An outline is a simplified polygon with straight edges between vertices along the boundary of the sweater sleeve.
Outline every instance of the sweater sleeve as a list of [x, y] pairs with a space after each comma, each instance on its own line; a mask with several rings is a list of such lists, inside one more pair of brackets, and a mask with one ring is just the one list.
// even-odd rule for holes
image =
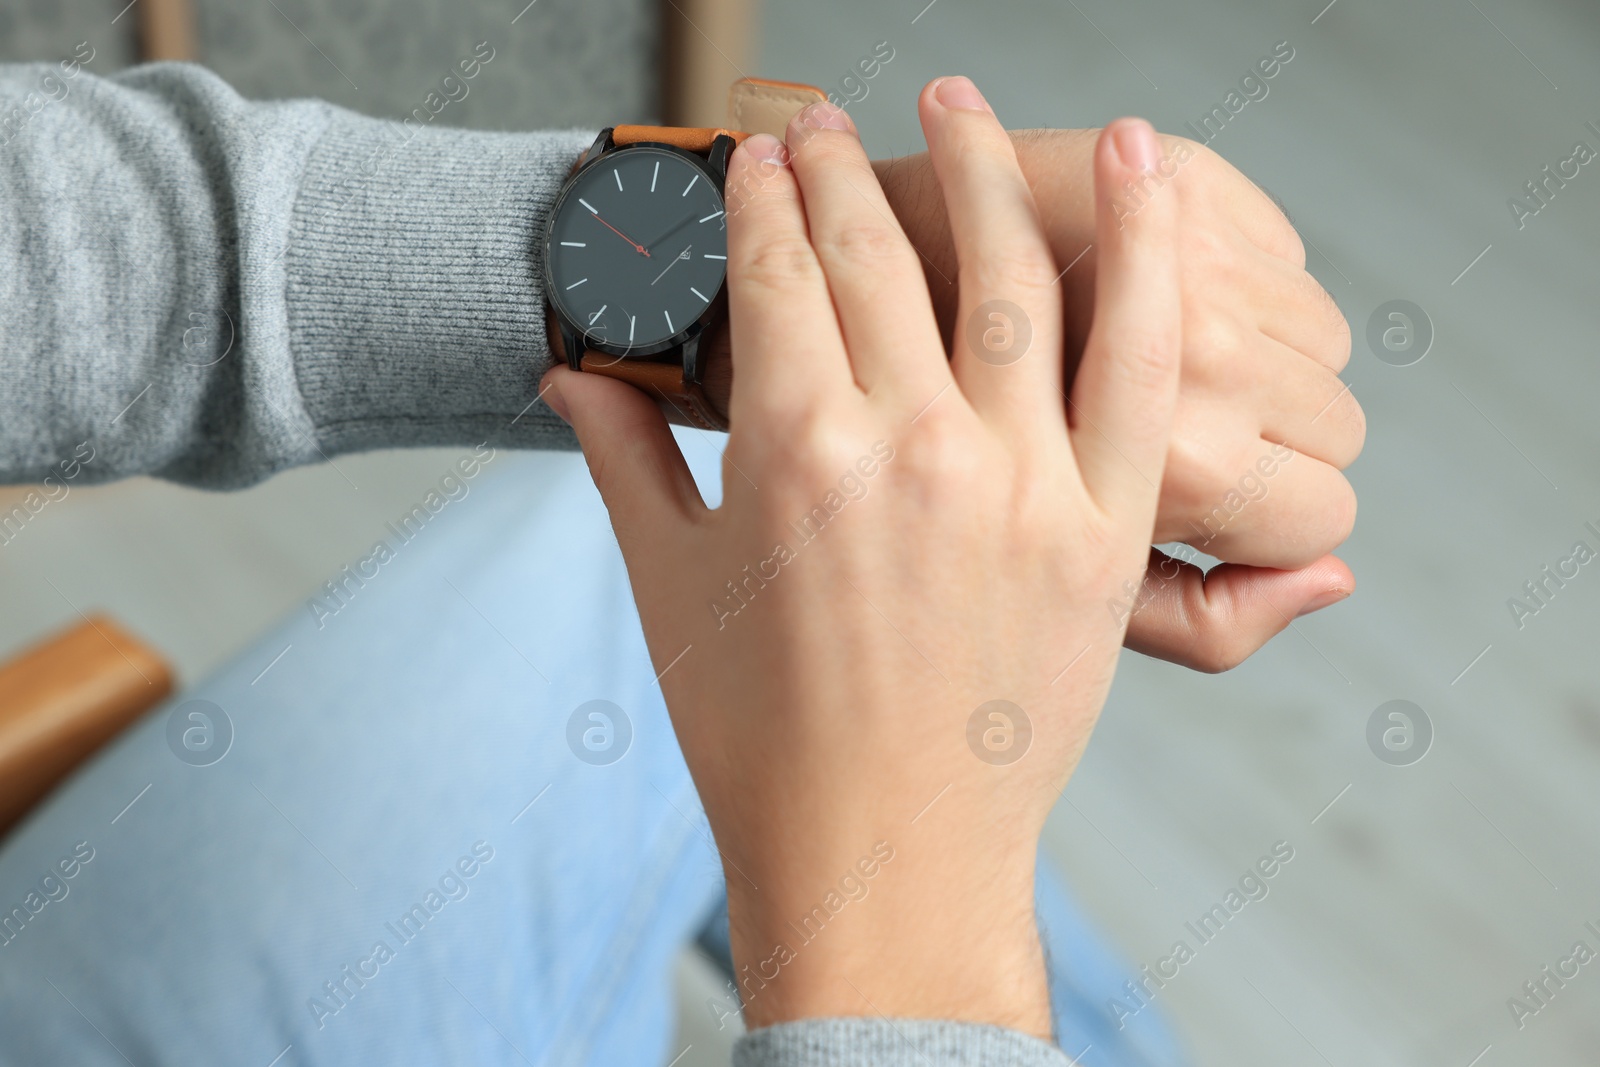
[[1022, 1033], [988, 1025], [932, 1020], [892, 1020], [885, 1018], [831, 1018], [784, 1023], [756, 1030], [741, 1037], [735, 1047], [732, 1067], [1073, 1067], [1074, 1061], [1056, 1047]]
[[478, 444], [539, 448], [575, 448], [569, 429], [537, 398], [537, 381], [551, 361], [544, 326], [539, 234], [560, 183], [595, 131], [505, 134], [432, 127], [423, 109], [403, 123], [371, 119], [317, 101], [249, 102], [201, 67], [160, 63], [101, 80], [73, 61], [0, 67], [0, 483], [35, 482], [88, 454], [80, 478], [101, 482], [143, 473], [215, 490], [245, 486], [286, 468], [354, 451], [401, 446]]

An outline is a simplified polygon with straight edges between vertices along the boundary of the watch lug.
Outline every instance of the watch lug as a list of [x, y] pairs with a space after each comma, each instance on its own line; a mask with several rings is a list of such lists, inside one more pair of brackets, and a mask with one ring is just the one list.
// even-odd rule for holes
[[581, 336], [575, 331], [563, 324], [560, 329], [562, 343], [568, 365], [574, 371], [580, 370], [584, 347]]
[[600, 131], [592, 145], [588, 148], [580, 158], [579, 167], [585, 165], [613, 147], [612, 135], [614, 127], [606, 127]]
[[684, 342], [681, 347], [681, 357], [684, 383], [701, 384], [704, 370], [700, 352], [700, 343], [702, 335], [698, 334]]
[[707, 155], [707, 162], [717, 177], [720, 184], [725, 186], [728, 160], [735, 145], [734, 139], [724, 134], [716, 137]]

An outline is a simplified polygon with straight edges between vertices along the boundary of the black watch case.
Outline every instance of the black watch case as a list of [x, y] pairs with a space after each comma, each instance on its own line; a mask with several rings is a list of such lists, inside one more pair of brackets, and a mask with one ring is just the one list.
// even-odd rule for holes
[[[543, 273], [547, 300], [556, 316], [569, 364], [577, 370], [585, 350], [603, 352], [622, 359], [664, 361], [662, 355], [678, 349], [686, 382], [702, 381], [699, 341], [707, 326], [725, 310], [726, 212], [724, 193], [728, 157], [736, 142], [719, 134], [706, 156], [660, 142], [639, 142], [623, 146], [614, 145], [612, 128], [603, 129], [563, 186], [548, 215], [543, 242]], [[674, 321], [671, 308], [663, 309], [667, 330], [658, 327], [646, 342], [633, 341], [637, 317], [619, 307], [611, 316], [627, 316], [629, 340], [611, 336], [611, 324], [599, 320], [613, 307], [604, 294], [624, 286], [620, 277], [627, 274], [633, 291], [641, 290], [639, 279], [662, 263], [662, 270], [646, 291], [651, 293], [681, 261], [692, 263], [683, 276], [695, 270], [692, 246], [667, 258], [652, 255], [669, 236], [715, 221], [718, 229], [709, 245], [716, 253], [701, 252], [700, 281], [717, 259], [722, 262], [714, 293], [709, 294], [677, 277], [671, 290], [681, 316], [687, 313], [680, 289], [685, 288], [704, 305], [686, 321]], [[646, 224], [657, 199], [664, 215], [685, 214], [662, 234], [625, 234], [602, 215], [601, 208], [636, 229]], [[670, 189], [658, 190], [663, 161], [676, 179], [690, 173], [689, 187], [674, 197]], [[562, 295], [591, 284], [589, 266], [607, 271], [607, 277], [576, 299]], [[715, 213], [698, 214], [711, 204], [700, 191], [698, 201], [689, 199], [700, 179], [714, 196]], [[648, 189], [625, 189], [622, 167], [629, 168], [629, 185], [642, 184], [642, 171], [653, 174]], [[602, 303], [586, 320], [578, 299]], [[643, 236], [651, 239], [651, 247], [638, 242]]]

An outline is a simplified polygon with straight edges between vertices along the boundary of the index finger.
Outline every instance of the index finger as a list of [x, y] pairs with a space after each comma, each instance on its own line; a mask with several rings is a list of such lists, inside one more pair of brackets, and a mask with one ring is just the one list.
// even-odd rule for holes
[[839, 326], [821, 266], [809, 240], [803, 205], [784, 145], [771, 135], [758, 134], [746, 139], [730, 156], [727, 180], [729, 330], [735, 369], [730, 402], [730, 420], [734, 426], [761, 425], [767, 418], [786, 412], [805, 411], [830, 392], [854, 386]]

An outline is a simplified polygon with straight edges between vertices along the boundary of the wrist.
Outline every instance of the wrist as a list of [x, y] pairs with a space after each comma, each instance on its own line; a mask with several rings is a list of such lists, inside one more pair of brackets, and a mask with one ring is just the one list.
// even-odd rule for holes
[[853, 862], [838, 859], [826, 866], [808, 863], [804, 872], [763, 871], [754, 875], [757, 890], [738, 872], [729, 870], [729, 914], [735, 973], [747, 1025], [752, 1029], [798, 1019], [863, 1016], [954, 1020], [995, 1025], [1050, 1039], [1051, 1021], [1047, 975], [1033, 909], [1033, 849], [1022, 849], [993, 864], [970, 864], [971, 878], [951, 868], [946, 857], [918, 856], [915, 847], [894, 848], [881, 840]]

